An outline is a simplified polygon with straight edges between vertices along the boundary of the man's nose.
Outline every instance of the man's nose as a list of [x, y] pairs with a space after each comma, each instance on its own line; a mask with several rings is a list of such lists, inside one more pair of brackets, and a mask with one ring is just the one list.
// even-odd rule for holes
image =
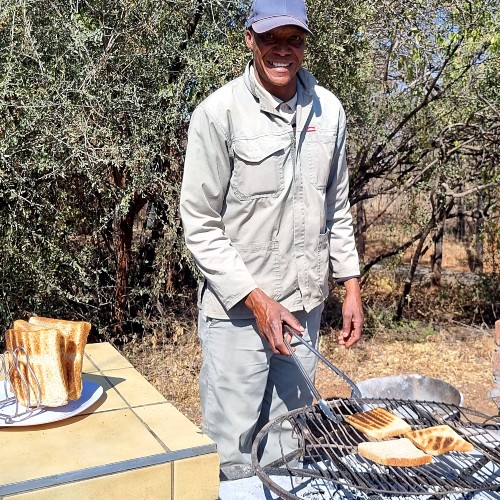
[[291, 49], [288, 43], [286, 42], [278, 42], [275, 47], [275, 52], [282, 56], [285, 56], [291, 53]]

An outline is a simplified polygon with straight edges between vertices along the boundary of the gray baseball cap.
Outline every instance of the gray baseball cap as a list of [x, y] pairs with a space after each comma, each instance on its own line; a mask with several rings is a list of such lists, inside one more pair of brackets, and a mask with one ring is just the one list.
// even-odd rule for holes
[[297, 26], [312, 34], [308, 26], [308, 22], [304, 0], [254, 0], [251, 12], [246, 24], [247, 29], [251, 27], [256, 33], [264, 33], [280, 26], [291, 25]]

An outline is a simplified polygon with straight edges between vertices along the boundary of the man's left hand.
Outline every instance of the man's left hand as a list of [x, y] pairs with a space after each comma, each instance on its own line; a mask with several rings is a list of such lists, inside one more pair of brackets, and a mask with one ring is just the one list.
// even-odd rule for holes
[[355, 277], [344, 282], [344, 286], [346, 290], [346, 295], [344, 299], [342, 310], [343, 322], [343, 326], [338, 337], [339, 344], [348, 348], [352, 346], [360, 339], [364, 322], [364, 316], [358, 279]]

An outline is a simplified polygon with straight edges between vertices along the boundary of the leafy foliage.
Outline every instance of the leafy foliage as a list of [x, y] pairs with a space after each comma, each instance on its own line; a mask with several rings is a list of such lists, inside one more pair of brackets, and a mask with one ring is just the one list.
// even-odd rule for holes
[[[92, 321], [101, 336], [118, 341], [155, 330], [171, 331], [174, 318], [193, 306], [196, 271], [184, 246], [177, 208], [187, 130], [191, 111], [206, 95], [241, 73], [248, 57], [242, 38], [250, 1], [186, 0], [155, 2], [147, 0], [65, 1], [5, 0], [0, 7], [0, 312], [0, 325], [7, 328], [15, 318], [39, 314]], [[421, 0], [412, 3], [381, 0], [376, 2], [309, 0], [309, 17], [316, 37], [310, 39], [306, 64], [323, 84], [341, 97], [350, 121], [350, 156], [353, 206], [375, 198], [389, 204], [402, 195], [420, 208], [407, 214], [406, 225], [410, 239], [427, 227], [431, 235], [445, 215], [450, 200], [465, 199], [464, 214], [475, 215], [474, 193], [483, 192], [481, 213], [484, 220], [497, 214], [498, 186], [499, 35], [498, 8], [495, 1]], [[367, 224], [383, 219], [383, 207]], [[401, 250], [388, 251], [389, 259]]]
[[[190, 112], [200, 99], [241, 70], [243, 62], [225, 39], [224, 18], [242, 18], [242, 8], [237, 2], [223, 6], [206, 2], [53, 2], [49, 3], [7, 1], [0, 18], [1, 70], [1, 155], [0, 188], [3, 305], [1, 322], [7, 326], [13, 318], [31, 313], [88, 318], [107, 336], [134, 331], [137, 318], [154, 316], [178, 303], [177, 288], [190, 275], [189, 264], [180, 234], [177, 206], [183, 151]], [[216, 60], [230, 60], [228, 65], [218, 65]]]

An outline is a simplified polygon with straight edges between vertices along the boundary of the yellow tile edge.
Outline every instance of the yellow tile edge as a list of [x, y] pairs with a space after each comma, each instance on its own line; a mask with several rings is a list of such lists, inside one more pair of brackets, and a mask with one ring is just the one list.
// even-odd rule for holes
[[[108, 464], [31, 480], [18, 482], [4, 485], [0, 485], [0, 499], [11, 498], [19, 498], [19, 495], [29, 494], [70, 484], [111, 476], [129, 471], [139, 470], [165, 464], [180, 462], [190, 465], [189, 459], [200, 459], [200, 464], [209, 472], [208, 483], [213, 485], [215, 480], [218, 485], [219, 469], [213, 464], [218, 464], [219, 460], [215, 445], [207, 445], [180, 451], [164, 453]], [[203, 459], [206, 456], [210, 457], [210, 468]], [[181, 465], [180, 474], [184, 470]]]
[[171, 478], [172, 463], [158, 465], [90, 479], [18, 494], [5, 496], [4, 499], [27, 500], [99, 500], [107, 498], [114, 498], [122, 500], [172, 500], [172, 482]]

